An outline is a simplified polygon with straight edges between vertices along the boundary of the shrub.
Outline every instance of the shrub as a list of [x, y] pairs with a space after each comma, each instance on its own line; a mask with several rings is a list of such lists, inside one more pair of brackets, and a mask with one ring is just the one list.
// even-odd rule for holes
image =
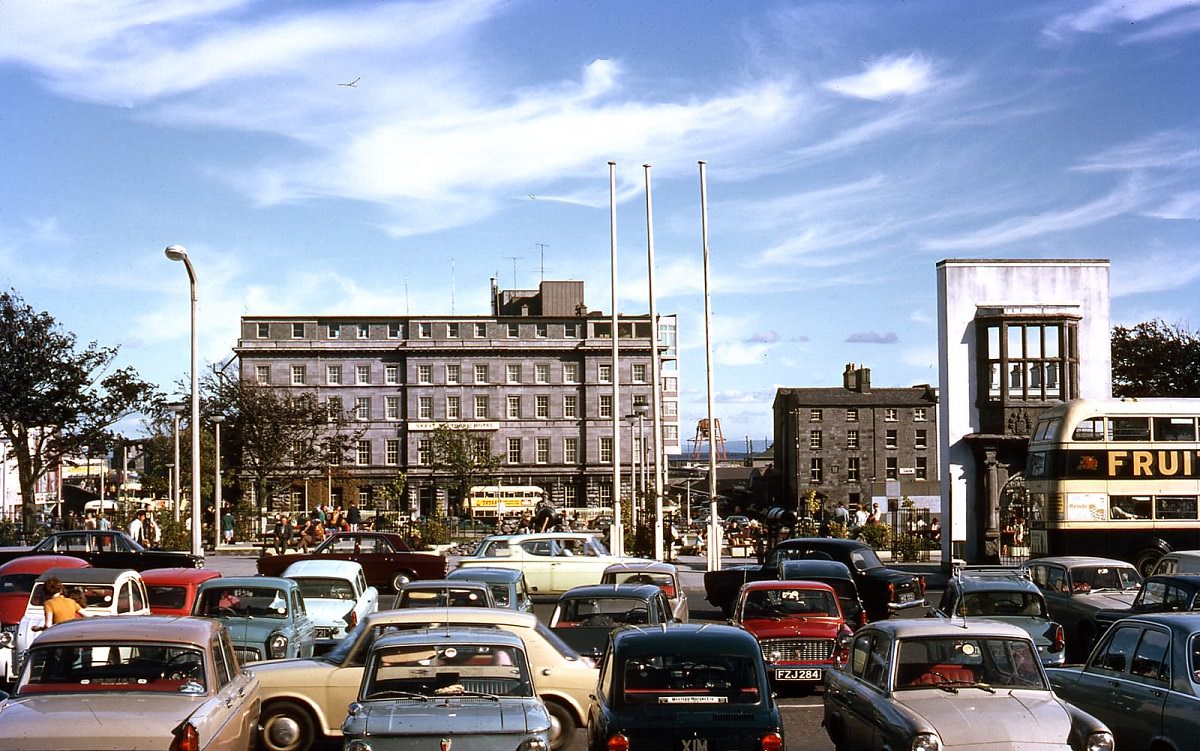
[[890, 527], [885, 523], [880, 522], [875, 524], [868, 524], [859, 528], [859, 538], [876, 550], [886, 549], [889, 545], [890, 533]]

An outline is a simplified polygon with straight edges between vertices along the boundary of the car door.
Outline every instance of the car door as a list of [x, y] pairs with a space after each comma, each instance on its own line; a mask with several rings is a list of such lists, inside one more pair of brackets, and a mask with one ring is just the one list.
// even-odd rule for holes
[[296, 646], [296, 657], [312, 657], [315, 638], [315, 624], [308, 615], [299, 588], [291, 589], [291, 608], [294, 642]]
[[554, 540], [555, 547], [554, 558], [551, 564], [551, 586], [554, 592], [563, 592], [577, 586], [598, 583], [604, 567], [585, 545], [580, 540], [565, 538]]
[[856, 635], [851, 647], [850, 662], [846, 668], [845, 679], [838, 690], [826, 694], [825, 701], [833, 703], [842, 719], [842, 727], [846, 748], [863, 749], [877, 748], [875, 722], [878, 712], [876, 707], [884, 701], [882, 694], [886, 684], [887, 666], [890, 656], [890, 640], [872, 630], [866, 630]]
[[549, 594], [561, 591], [556, 589], [553, 580], [558, 547], [553, 539], [537, 539], [522, 542], [516, 552], [515, 560], [508, 563], [519, 562], [521, 570], [525, 573], [531, 590], [538, 594]]
[[239, 668], [228, 634], [223, 629], [213, 636], [210, 646], [215, 675], [211, 679], [213, 683], [213, 709], [202, 716], [202, 720], [208, 726], [199, 728], [201, 738], [212, 738], [208, 747], [215, 749], [238, 749], [247, 747], [247, 739], [254, 737], [253, 729], [257, 721], [258, 710], [255, 692], [251, 690], [253, 679], [249, 672]]
[[1135, 622], [1117, 622], [1108, 632], [1079, 676], [1078, 687], [1067, 697], [1073, 704], [1103, 720], [1113, 732], [1117, 748], [1130, 750], [1147, 748], [1149, 739], [1159, 732], [1165, 698], [1169, 685], [1170, 668], [1167, 660], [1170, 638], [1165, 630]]

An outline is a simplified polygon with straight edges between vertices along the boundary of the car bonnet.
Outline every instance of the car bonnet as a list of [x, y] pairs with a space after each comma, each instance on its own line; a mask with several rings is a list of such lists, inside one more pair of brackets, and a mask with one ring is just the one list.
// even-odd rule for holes
[[1065, 743], [1071, 728], [1070, 715], [1049, 690], [1004, 689], [992, 694], [982, 689], [959, 687], [956, 694], [938, 688], [906, 690], [895, 695], [897, 702], [920, 715], [934, 726], [946, 747], [969, 746], [985, 739], [999, 747], [1017, 747], [1009, 744], [1061, 742]]

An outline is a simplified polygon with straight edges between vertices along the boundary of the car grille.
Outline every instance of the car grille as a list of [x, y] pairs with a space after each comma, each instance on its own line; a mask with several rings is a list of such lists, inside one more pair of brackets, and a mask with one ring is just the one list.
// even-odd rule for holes
[[829, 660], [834, 652], [835, 642], [831, 639], [767, 639], [759, 642], [766, 662], [775, 662], [771, 656], [774, 651], [779, 653], [779, 662], [795, 662]]
[[239, 647], [235, 647], [235, 651], [241, 663], [262, 660], [261, 653], [257, 648]]

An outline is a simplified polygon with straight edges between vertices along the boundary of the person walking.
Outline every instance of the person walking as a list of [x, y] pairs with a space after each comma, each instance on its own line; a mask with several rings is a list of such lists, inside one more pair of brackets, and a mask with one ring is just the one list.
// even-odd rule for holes
[[222, 524], [223, 538], [226, 545], [232, 544], [234, 538], [235, 522], [235, 518], [230, 507], [226, 505], [222, 518]]
[[146, 523], [146, 510], [140, 509], [136, 512], [134, 520], [130, 523], [129, 532], [131, 538], [136, 542], [143, 547], [149, 547], [149, 542], [148, 531]]

